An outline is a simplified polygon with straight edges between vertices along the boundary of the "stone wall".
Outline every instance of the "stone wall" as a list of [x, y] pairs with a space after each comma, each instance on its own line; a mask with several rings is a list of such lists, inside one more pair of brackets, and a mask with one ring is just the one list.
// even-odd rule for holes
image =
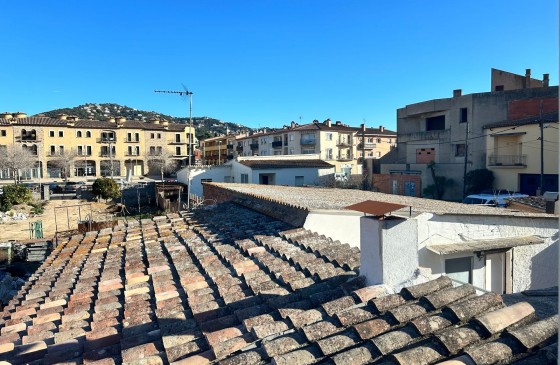
[[211, 183], [203, 183], [204, 199], [215, 199], [217, 203], [231, 201], [287, 223], [297, 227], [302, 227], [304, 224], [309, 211], [305, 208], [270, 199], [257, 195], [241, 193], [221, 187], [215, 185]]

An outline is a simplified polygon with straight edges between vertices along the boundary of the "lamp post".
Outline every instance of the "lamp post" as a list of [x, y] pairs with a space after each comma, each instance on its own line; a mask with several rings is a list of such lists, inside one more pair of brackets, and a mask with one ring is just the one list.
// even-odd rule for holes
[[218, 156], [218, 165], [222, 164], [221, 163], [221, 147], [222, 141], [218, 141], [219, 150], [218, 153], [219, 151]]

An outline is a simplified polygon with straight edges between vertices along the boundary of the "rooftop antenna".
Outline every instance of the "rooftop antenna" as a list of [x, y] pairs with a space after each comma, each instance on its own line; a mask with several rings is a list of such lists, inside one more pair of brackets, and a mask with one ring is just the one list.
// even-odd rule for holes
[[188, 189], [187, 190], [188, 197], [187, 198], [187, 209], [190, 209], [190, 175], [191, 165], [193, 153], [193, 144], [194, 134], [192, 131], [192, 92], [188, 90], [184, 84], [182, 84], [184, 90], [182, 91], [158, 90], [154, 90], [154, 92], [158, 93], [177, 94], [181, 96], [189, 96], [189, 137], [188, 160], [188, 164], [187, 185]]

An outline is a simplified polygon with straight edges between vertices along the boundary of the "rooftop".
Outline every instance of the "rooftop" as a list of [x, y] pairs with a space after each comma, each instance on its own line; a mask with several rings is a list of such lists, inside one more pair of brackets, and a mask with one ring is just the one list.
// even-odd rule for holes
[[319, 159], [275, 159], [271, 158], [269, 159], [240, 159], [239, 163], [244, 165], [253, 169], [287, 168], [306, 168], [310, 167], [315, 168], [333, 168], [333, 165]]
[[168, 123], [168, 125], [159, 124], [155, 124], [151, 122], [145, 122], [133, 120], [127, 120], [121, 123], [105, 121], [89, 120], [79, 120], [75, 121], [46, 117], [27, 117], [25, 118], [17, 118], [13, 120], [0, 118], [0, 125], [7, 126], [11, 125], [18, 126], [51, 126], [77, 128], [110, 129], [115, 129], [119, 127], [126, 129], [160, 130], [183, 131], [189, 126], [185, 124], [173, 123]]
[[359, 251], [344, 244], [284, 223], [231, 203], [225, 203], [212, 210], [200, 210], [184, 217], [169, 215], [63, 239], [45, 262], [4, 309], [0, 321], [0, 361], [7, 360], [14, 364], [30, 363], [105, 364], [287, 364], [362, 364], [370, 362], [399, 364], [428, 363], [459, 357], [475, 364], [520, 361], [557, 363], [555, 350], [558, 316], [537, 319], [534, 307], [522, 300], [506, 308], [500, 295], [489, 293], [478, 296], [470, 284], [455, 287], [447, 277], [408, 287], [397, 293], [387, 293], [382, 285], [365, 287], [359, 273]]
[[250, 195], [259, 196], [283, 203], [297, 206], [309, 210], [339, 210], [367, 200], [403, 205], [407, 207], [392, 213], [407, 216], [421, 213], [446, 214], [457, 214], [532, 217], [548, 217], [557, 219], [557, 215], [523, 212], [505, 208], [498, 208], [420, 198], [348, 189], [329, 189], [314, 187], [297, 187], [247, 184], [213, 183], [223, 188]]

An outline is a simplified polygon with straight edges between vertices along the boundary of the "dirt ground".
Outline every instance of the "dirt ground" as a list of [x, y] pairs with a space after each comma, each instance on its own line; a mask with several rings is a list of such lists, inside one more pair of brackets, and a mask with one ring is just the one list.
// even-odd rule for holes
[[[0, 223], [0, 241], [11, 240], [26, 240], [30, 238], [30, 222], [42, 221], [43, 233], [43, 238], [50, 238], [54, 236], [56, 230], [61, 231], [73, 229], [77, 228], [78, 221], [88, 219], [91, 214], [94, 220], [104, 220], [110, 217], [110, 213], [107, 212], [108, 205], [106, 203], [90, 202], [75, 199], [71, 200], [57, 200], [49, 201], [45, 206], [44, 213], [39, 215], [31, 216], [27, 219]], [[28, 212], [29, 208], [18, 210]]]

